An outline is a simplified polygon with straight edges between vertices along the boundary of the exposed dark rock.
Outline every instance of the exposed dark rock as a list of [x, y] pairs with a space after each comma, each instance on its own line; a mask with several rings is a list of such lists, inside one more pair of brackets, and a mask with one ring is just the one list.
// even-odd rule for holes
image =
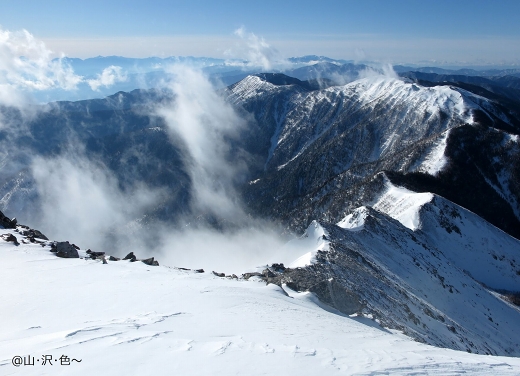
[[96, 252], [90, 250], [90, 249], [85, 252], [90, 256], [90, 258], [94, 259], [98, 258], [100, 259], [104, 259], [105, 257], [105, 252]]
[[110, 256], [109, 259], [109, 261], [120, 261], [120, 258], [114, 257], [115, 256]]
[[254, 276], [263, 277], [263, 274], [256, 272], [253, 272], [249, 273], [244, 273], [242, 276], [243, 278], [247, 280], [252, 277]]
[[58, 257], [67, 258], [79, 258], [79, 255], [77, 249], [67, 241], [65, 242], [58, 242], [54, 245], [56, 245], [56, 254]]
[[133, 252], [131, 252], [127, 254], [123, 259], [124, 260], [131, 260], [129, 261], [133, 262], [137, 261], [137, 259]]
[[17, 222], [16, 218], [10, 219], [7, 217], [0, 211], [0, 226], [4, 227], [5, 228], [16, 228]]
[[511, 293], [505, 295], [505, 299], [512, 303], [513, 304], [520, 307], [520, 293], [516, 293], [516, 294]]
[[282, 272], [286, 269], [283, 263], [275, 263], [271, 265], [271, 269], [275, 271], [276, 272]]
[[2, 236], [3, 240], [5, 240], [7, 242], [12, 242], [16, 245], [18, 246], [19, 244], [17, 238], [12, 234], [5, 234], [3, 235]]
[[225, 273], [218, 273], [214, 271], [212, 272], [215, 276], [222, 277], [226, 277]]
[[276, 276], [276, 274], [272, 272], [272, 271], [267, 268], [268, 269], [263, 270], [262, 275], [267, 278], [272, 278]]
[[80, 247], [74, 244], [71, 245], [77, 250], [80, 250]]
[[360, 298], [356, 293], [347, 289], [339, 283], [332, 279], [332, 280], [321, 281], [309, 289], [309, 290], [317, 295], [321, 301], [337, 309], [341, 312], [350, 315], [356, 313], [361, 312], [364, 307]]
[[204, 273], [204, 269], [199, 269], [195, 270], [195, 272], [200, 273]]
[[141, 260], [141, 261], [147, 265], [154, 266], [159, 266], [159, 263], [153, 259], [155, 258], [153, 257], [150, 258]]
[[39, 231], [37, 230], [31, 229], [26, 226], [22, 226], [25, 228], [27, 228], [27, 230], [24, 230], [20, 231], [21, 234], [25, 236], [29, 239], [32, 239], [37, 238], [45, 240], [49, 240], [46, 236]]

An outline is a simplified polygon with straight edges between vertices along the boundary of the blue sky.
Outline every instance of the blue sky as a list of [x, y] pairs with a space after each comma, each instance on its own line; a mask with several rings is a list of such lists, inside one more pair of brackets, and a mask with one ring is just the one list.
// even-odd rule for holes
[[396, 63], [403, 62], [417, 63], [422, 62], [481, 64], [520, 64], [520, 0], [451, 0], [421, 1], [417, 0], [311, 1], [143, 1], [139, 0], [111, 1], [0, 0], [0, 24], [3, 29], [12, 31], [26, 29], [56, 52], [62, 52], [72, 57], [90, 57], [100, 55], [120, 55], [134, 57], [180, 55], [223, 57], [242, 57], [248, 40], [242, 40], [233, 32], [241, 27], [261, 38], [284, 57], [318, 54], [339, 58], [362, 60], [369, 59]]

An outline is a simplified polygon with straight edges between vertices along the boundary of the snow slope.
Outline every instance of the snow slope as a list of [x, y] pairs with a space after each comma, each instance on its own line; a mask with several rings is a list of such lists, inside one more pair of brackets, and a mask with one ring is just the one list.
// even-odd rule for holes
[[[15, 245], [0, 240], [0, 261], [2, 268], [0, 295], [2, 306], [0, 313], [0, 375], [55, 375], [130, 374], [178, 375], [281, 374], [292, 375], [343, 374], [371, 375], [378, 374], [431, 374], [446, 375], [463, 373], [512, 375], [520, 373], [520, 360], [515, 358], [483, 356], [433, 347], [418, 343], [394, 331], [383, 330], [371, 320], [364, 318], [346, 317], [331, 309], [322, 309], [310, 293], [295, 293], [287, 288], [288, 296], [280, 287], [252, 281], [219, 278], [209, 273], [200, 274], [162, 266], [156, 267], [122, 261], [103, 264], [99, 261], [57, 258], [45, 247], [34, 244]], [[54, 361], [52, 366], [36, 361], [34, 366], [15, 367], [10, 362], [15, 355], [41, 357], [48, 354], [58, 359], [62, 354], [82, 361], [66, 366]], [[12, 230], [0, 230], [1, 234], [12, 233], [20, 240], [20, 235]]]
[[502, 290], [519, 292], [520, 288], [520, 242], [516, 239], [511, 237], [473, 213], [439, 196], [428, 193], [417, 193], [387, 182], [387, 189], [378, 199], [373, 208], [384, 213], [397, 220], [406, 227], [419, 233], [427, 238], [429, 243], [434, 244], [456, 265], [478, 281], [496, 290]]

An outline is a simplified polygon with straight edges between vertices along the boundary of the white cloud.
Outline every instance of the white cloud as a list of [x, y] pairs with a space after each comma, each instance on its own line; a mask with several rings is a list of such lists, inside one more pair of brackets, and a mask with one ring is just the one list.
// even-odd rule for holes
[[245, 164], [239, 160], [229, 160], [229, 142], [243, 125], [244, 121], [236, 114], [232, 107], [223, 100], [214, 89], [208, 79], [199, 72], [185, 66], [176, 66], [172, 69], [173, 77], [171, 88], [175, 95], [175, 100], [170, 105], [161, 107], [158, 112], [160, 116], [164, 117], [171, 133], [172, 137], [180, 137], [186, 147], [188, 156], [184, 162], [188, 166], [195, 196], [193, 202], [194, 209], [205, 211], [224, 217], [234, 217], [244, 215], [236, 201], [237, 196], [234, 190], [234, 185], [240, 176], [245, 170]]
[[123, 82], [127, 80], [127, 76], [122, 72], [122, 68], [118, 66], [111, 65], [103, 70], [102, 74], [98, 74], [96, 79], [87, 80], [87, 82], [93, 91], [98, 91], [101, 86], [108, 87], [113, 85], [118, 82]]
[[21, 97], [19, 91], [44, 90], [58, 87], [67, 90], [75, 89], [82, 80], [81, 76], [74, 74], [72, 68], [61, 59], [52, 59], [52, 52], [45, 45], [26, 30], [16, 32], [0, 29], [0, 98], [11, 105], [14, 101], [8, 99], [12, 94], [17, 98]]
[[142, 185], [137, 185], [132, 189], [122, 190], [116, 178], [104, 164], [90, 160], [81, 152], [74, 151], [55, 158], [48, 158], [36, 157], [32, 162], [31, 168], [39, 196], [41, 208], [38, 218], [34, 218], [38, 227], [45, 233], [57, 240], [69, 240], [77, 243], [82, 247], [87, 247], [99, 250], [108, 251], [107, 243], [109, 239], [116, 245], [122, 241], [121, 234], [131, 235], [129, 229], [124, 230], [129, 223], [142, 215], [146, 209], [154, 205], [160, 197], [160, 192], [151, 190]]

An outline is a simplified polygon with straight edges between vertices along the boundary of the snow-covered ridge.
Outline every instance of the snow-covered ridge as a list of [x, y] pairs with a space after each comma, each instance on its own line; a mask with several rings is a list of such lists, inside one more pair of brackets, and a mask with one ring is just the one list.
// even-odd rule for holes
[[401, 187], [397, 187], [387, 181], [386, 186], [386, 190], [378, 199], [374, 204], [373, 208], [384, 213], [397, 220], [406, 227], [412, 230], [415, 230], [421, 227], [419, 212], [422, 206], [433, 199], [433, 194], [429, 193], [417, 193]]
[[443, 111], [452, 116], [460, 118], [463, 122], [473, 122], [469, 110], [476, 107], [473, 102], [469, 102], [466, 97], [458, 91], [446, 86], [424, 87], [414, 83], [410, 83], [400, 79], [381, 76], [374, 76], [355, 81], [342, 87], [333, 87], [324, 90], [337, 93], [340, 92], [347, 96], [355, 95], [364, 105], [368, 105], [375, 100], [380, 101], [386, 101], [395, 104], [406, 102], [415, 109], [432, 115], [441, 111]]
[[250, 75], [230, 87], [228, 100], [234, 104], [241, 104], [251, 99], [260, 98], [264, 95], [271, 94], [281, 91], [291, 90], [297, 93], [306, 91], [297, 85], [276, 85], [262, 78], [255, 75]]
[[[388, 77], [376, 76], [355, 81], [344, 86], [339, 86], [303, 93], [295, 89], [294, 97], [298, 96], [298, 100], [291, 104], [285, 118], [281, 119], [280, 130], [269, 163], [280, 169], [296, 159], [315, 144], [323, 144], [336, 135], [349, 138], [358, 145], [357, 149], [363, 148], [363, 152], [355, 153], [349, 159], [361, 162], [374, 160], [392, 154], [421, 140], [428, 138], [435, 139], [442, 135], [445, 137], [437, 142], [431, 156], [420, 169], [437, 173], [445, 164], [441, 162], [431, 163], [443, 155], [447, 130], [473, 121], [472, 110], [477, 106], [460, 92], [447, 86], [431, 87], [424, 87]], [[248, 77], [232, 88], [231, 98], [234, 102], [239, 98], [244, 103], [268, 91], [281, 90], [257, 77]]]
[[[329, 235], [329, 252], [319, 257], [320, 269], [308, 269], [315, 279], [332, 278], [344, 288], [366, 301], [366, 312], [370, 312], [386, 326], [399, 328], [412, 337], [435, 345], [482, 353], [519, 355], [520, 351], [516, 338], [520, 332], [520, 310], [495, 293], [518, 292], [520, 242], [487, 223], [479, 217], [435, 195], [418, 194], [393, 186], [380, 202], [393, 203], [399, 207], [388, 210], [397, 220], [384, 213], [368, 207], [358, 209], [336, 225], [324, 225]], [[397, 221], [413, 225], [413, 231]], [[389, 209], [391, 205], [379, 205], [379, 209]]]
[[373, 208], [397, 220], [404, 226], [414, 231], [418, 231], [436, 245], [456, 265], [467, 272], [478, 281], [494, 289], [518, 292], [520, 288], [520, 241], [510, 236], [473, 213], [439, 196], [428, 193], [417, 193], [387, 182], [386, 189], [373, 205]]

